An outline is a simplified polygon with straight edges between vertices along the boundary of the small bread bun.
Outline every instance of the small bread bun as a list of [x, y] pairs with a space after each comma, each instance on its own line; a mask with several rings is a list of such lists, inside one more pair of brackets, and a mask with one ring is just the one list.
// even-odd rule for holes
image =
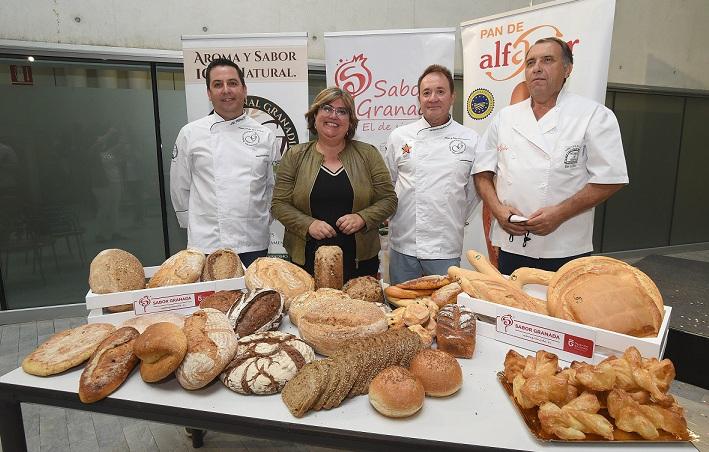
[[444, 397], [453, 394], [459, 390], [462, 384], [462, 370], [456, 359], [451, 355], [443, 351], [431, 349], [424, 349], [414, 356], [409, 367], [410, 371], [422, 384], [425, 390], [426, 395], [434, 397]]
[[386, 368], [376, 375], [369, 385], [369, 401], [376, 410], [385, 416], [398, 418], [411, 416], [420, 410], [423, 405], [425, 394], [423, 385], [406, 369], [400, 366], [392, 366]]
[[174, 372], [183, 360], [187, 351], [187, 339], [181, 328], [172, 323], [166, 322], [160, 322], [148, 326], [145, 330], [136, 340], [134, 344], [134, 352], [141, 361], [140, 372], [142, 379], [146, 382], [157, 382], [167, 377]]

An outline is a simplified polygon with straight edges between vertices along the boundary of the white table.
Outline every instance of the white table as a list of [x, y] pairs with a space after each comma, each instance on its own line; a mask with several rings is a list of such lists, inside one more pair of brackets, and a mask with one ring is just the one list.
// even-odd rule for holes
[[[77, 397], [78, 383], [82, 367], [51, 377], [38, 377], [26, 374], [20, 368], [0, 377], [0, 409], [3, 419], [0, 423], [0, 433], [4, 450], [24, 450], [25, 443], [20, 402], [35, 403], [112, 414], [224, 432], [336, 447], [396, 450], [420, 447], [424, 450], [470, 448], [485, 448], [539, 450], [572, 449], [576, 451], [588, 451], [611, 447], [634, 451], [661, 450], [678, 451], [695, 450], [691, 443], [585, 443], [539, 442], [531, 434], [496, 378], [496, 373], [503, 368], [504, 357], [510, 346], [478, 335], [476, 349], [473, 359], [460, 359], [464, 377], [463, 386], [459, 392], [448, 398], [426, 398], [423, 409], [411, 418], [391, 419], [378, 414], [370, 405], [365, 395], [345, 400], [342, 405], [331, 410], [309, 413], [299, 419], [292, 416], [279, 396], [245, 396], [230, 391], [217, 380], [202, 390], [190, 391], [183, 390], [174, 378], [159, 384], [145, 384], [135, 370], [124, 384], [108, 398], [93, 404], [82, 404]], [[280, 329], [293, 332], [293, 327], [286, 322]], [[530, 353], [518, 349], [524, 356]]]

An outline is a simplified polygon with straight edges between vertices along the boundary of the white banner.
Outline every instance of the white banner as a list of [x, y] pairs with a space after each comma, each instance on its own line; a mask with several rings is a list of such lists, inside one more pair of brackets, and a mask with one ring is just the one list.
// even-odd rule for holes
[[[291, 145], [308, 140], [307, 124], [304, 115], [308, 107], [307, 33], [285, 33], [238, 35], [182, 36], [184, 60], [185, 90], [188, 120], [193, 121], [210, 113], [213, 109], [206, 93], [205, 70], [212, 59], [224, 57], [233, 61], [243, 70], [248, 93], [245, 110], [252, 117], [275, 132], [282, 155]], [[283, 226], [274, 220], [271, 230], [270, 254], [285, 255], [286, 251], [283, 247]]]
[[513, 91], [524, 79], [524, 61], [527, 50], [539, 39], [554, 36], [568, 42], [572, 48], [574, 57], [574, 69], [566, 84], [570, 91], [604, 104], [607, 80], [615, 6], [615, 0], [564, 0], [540, 5], [461, 23], [461, 32], [463, 44], [465, 109], [465, 124], [482, 134], [495, 113], [509, 104]]
[[328, 87], [335, 85], [353, 94], [359, 124], [355, 138], [374, 145], [384, 154], [387, 137], [394, 129], [420, 118], [417, 83], [419, 76], [429, 64], [440, 64], [452, 70], [454, 66], [455, 28], [438, 29], [363, 31], [325, 33], [326, 77]]

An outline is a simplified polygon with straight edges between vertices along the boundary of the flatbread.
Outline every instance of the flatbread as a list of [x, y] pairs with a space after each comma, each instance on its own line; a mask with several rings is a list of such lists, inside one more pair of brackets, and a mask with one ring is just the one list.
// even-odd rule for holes
[[116, 329], [113, 325], [105, 323], [91, 323], [57, 333], [42, 344], [23, 360], [22, 367], [26, 373], [39, 376], [47, 376], [57, 374], [80, 364], [89, 359], [101, 342]]

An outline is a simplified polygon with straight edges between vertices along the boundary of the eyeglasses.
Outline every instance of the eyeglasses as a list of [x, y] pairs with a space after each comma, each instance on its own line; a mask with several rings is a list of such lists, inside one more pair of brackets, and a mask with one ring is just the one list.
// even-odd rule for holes
[[333, 113], [339, 118], [343, 118], [349, 116], [349, 110], [345, 108], [335, 108], [328, 104], [320, 106], [319, 110], [323, 112], [330, 117]]

